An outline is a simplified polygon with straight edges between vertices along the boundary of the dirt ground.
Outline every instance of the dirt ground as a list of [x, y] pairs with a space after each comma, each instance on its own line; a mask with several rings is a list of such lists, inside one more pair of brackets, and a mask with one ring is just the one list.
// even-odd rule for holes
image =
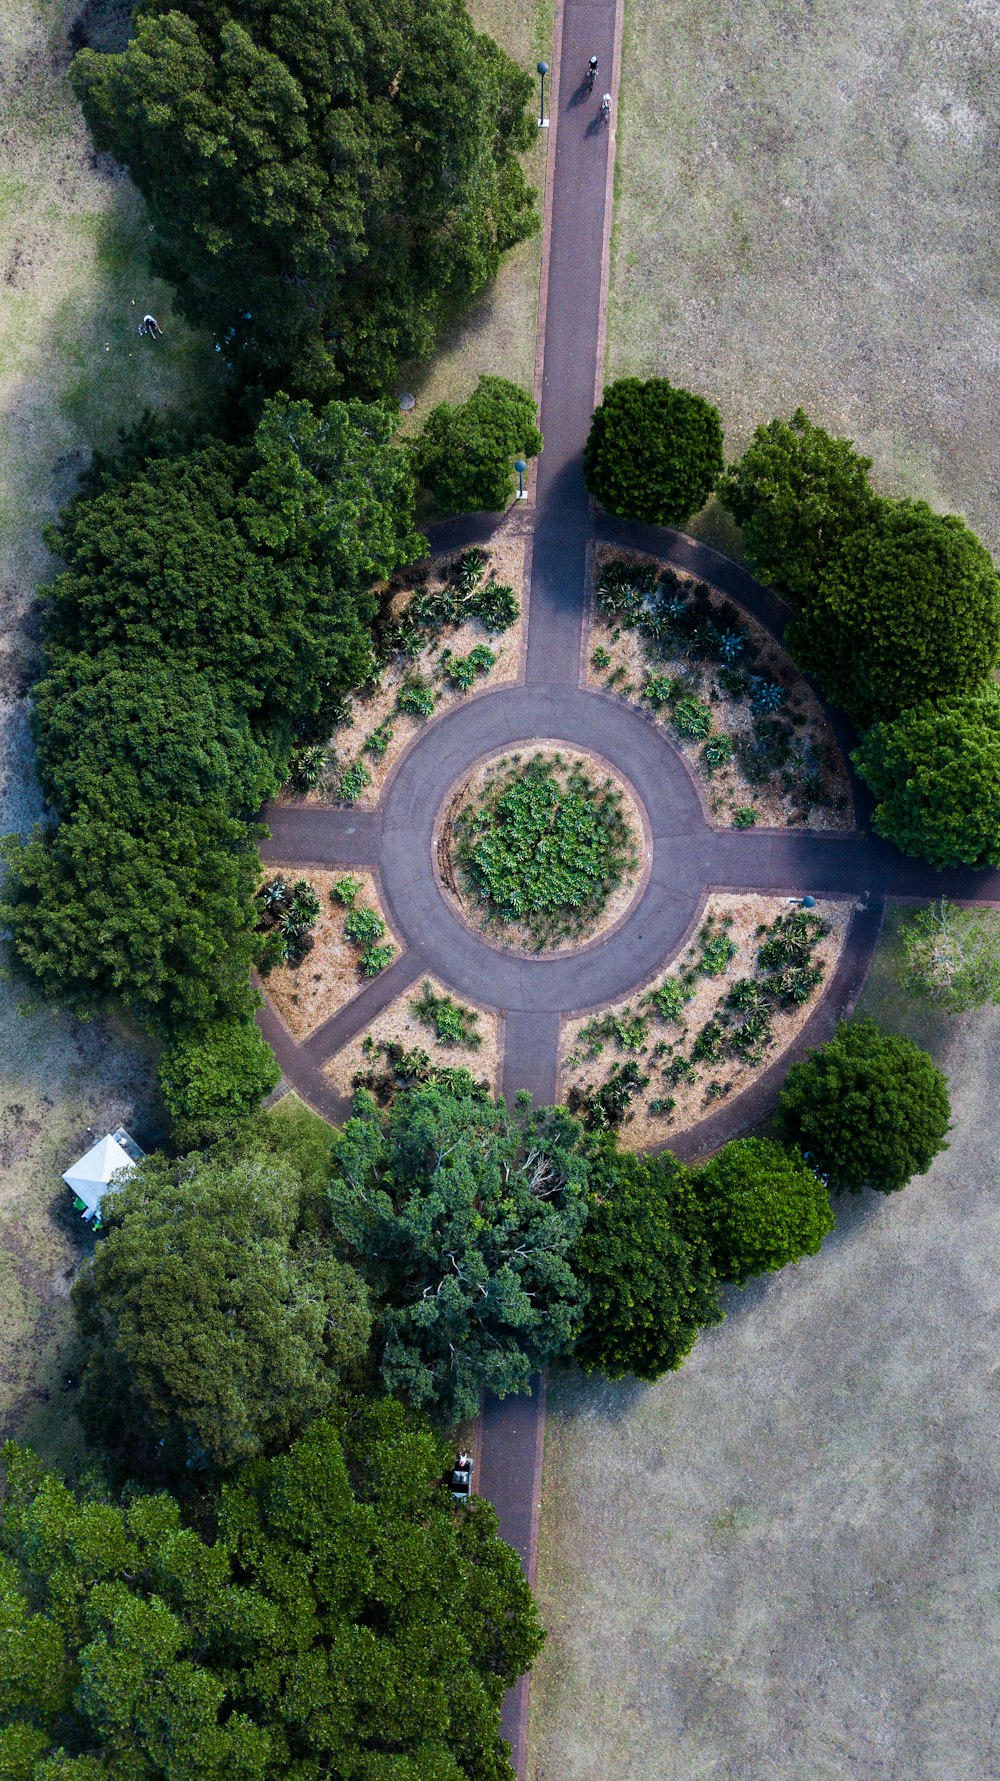
[[306, 878], [320, 896], [321, 912], [312, 933], [314, 944], [299, 966], [283, 965], [272, 970], [262, 981], [263, 990], [295, 1038], [304, 1039], [362, 989], [366, 980], [359, 967], [362, 948], [344, 938], [344, 922], [350, 910], [332, 900], [331, 891], [335, 881], [349, 874], [361, 883], [353, 908], [373, 907], [386, 923], [386, 933], [378, 944], [393, 944], [396, 954], [404, 949], [391, 929], [376, 875], [361, 868], [336, 868], [328, 870], [288, 867], [281, 876]]
[[498, 1094], [502, 1062], [500, 1017], [493, 1011], [481, 1008], [461, 997], [455, 998], [463, 1008], [473, 1008], [478, 1015], [477, 1033], [482, 1042], [479, 1047], [438, 1043], [434, 1030], [418, 1019], [410, 1006], [419, 996], [425, 981], [430, 983], [432, 992], [439, 996], [451, 992], [435, 978], [423, 979], [397, 998], [359, 1035], [324, 1067], [324, 1073], [339, 1093], [349, 1095], [353, 1089], [353, 1077], [357, 1071], [384, 1067], [384, 1059], [371, 1059], [363, 1052], [364, 1040], [369, 1037], [376, 1043], [396, 1041], [408, 1049], [419, 1048], [429, 1053], [435, 1064], [467, 1069], [477, 1081], [483, 1079]]
[[[467, 922], [507, 949], [533, 956], [542, 949], [548, 957], [591, 944], [620, 921], [638, 894], [651, 852], [640, 811], [631, 787], [602, 756], [567, 749], [564, 744], [539, 738], [526, 754], [500, 754], [479, 765], [458, 789], [444, 819], [436, 848], [439, 879], [446, 893]], [[609, 781], [622, 795], [621, 813], [627, 823], [635, 849], [635, 869], [624, 872], [621, 883], [609, 894], [596, 919], [582, 930], [542, 946], [532, 938], [528, 925], [522, 921], [503, 922], [467, 881], [454, 859], [454, 824], [463, 811], [477, 805], [488, 786], [522, 760], [540, 760], [582, 768], [599, 787]]]
[[[909, 493], [963, 514], [993, 549], [1000, 547], [998, 358], [1000, 295], [996, 198], [1000, 168], [999, 8], [989, 0], [824, 0], [785, 0], [630, 0], [626, 13], [619, 119], [608, 376], [661, 374], [708, 397], [721, 408], [728, 456], [738, 456], [755, 424], [803, 405], [815, 421], [851, 438], [874, 460], [876, 482], [886, 493]], [[709, 527], [724, 549], [732, 528]]]
[[[650, 1079], [648, 1087], [636, 1097], [620, 1130], [621, 1143], [631, 1150], [667, 1142], [711, 1111], [717, 1097], [707, 1092], [710, 1081], [733, 1099], [753, 1084], [755, 1067], [736, 1055], [698, 1064], [694, 1081], [672, 1085], [664, 1078], [662, 1065], [649, 1056], [657, 1042], [669, 1042], [671, 1052], [690, 1054], [691, 1042], [714, 1013], [735, 979], [757, 975], [756, 954], [763, 940], [757, 930], [789, 912], [787, 899], [762, 895], [715, 895], [707, 900], [703, 921], [730, 922], [725, 931], [737, 950], [723, 976], [699, 976], [691, 1001], [687, 1002], [680, 1022], [667, 1022], [652, 1014], [648, 1041], [641, 1054], [628, 1050], [615, 1039], [605, 1040], [599, 1057], [589, 1057], [582, 1031], [595, 1017], [593, 1010], [582, 1018], [563, 1021], [560, 1034], [560, 1100], [565, 1102], [572, 1087], [600, 1086], [612, 1066], [634, 1058]], [[773, 1021], [774, 1042], [762, 1060], [768, 1065], [777, 1060], [797, 1036], [836, 969], [854, 906], [848, 901], [825, 900], [817, 910], [830, 930], [818, 943], [812, 958], [824, 971], [823, 982], [802, 1006], [776, 1010]], [[675, 975], [700, 953], [697, 931], [686, 949], [655, 976], [643, 992], [599, 1012], [615, 1014], [652, 1012], [642, 1006], [644, 995]], [[653, 1110], [651, 1102], [670, 1098], [675, 1104], [669, 1113]]]
[[995, 1710], [1000, 1601], [995, 1508], [1000, 1492], [995, 1331], [1000, 1323], [997, 1102], [1000, 1091], [1000, 1009], [949, 1020], [901, 996], [891, 974], [896, 917], [891, 916], [861, 1007], [930, 1047], [949, 1075], [955, 1122], [948, 1151], [901, 1194], [834, 1201], [838, 1226], [818, 1256], [725, 1297], [727, 1322], [704, 1336], [681, 1371], [650, 1387], [589, 1381], [569, 1370], [550, 1378], [539, 1583], [540, 1607], [550, 1634], [532, 1683], [531, 1781], [708, 1781], [971, 1781], [1000, 1771], [1000, 1721]]
[[[751, 702], [730, 698], [719, 683], [718, 665], [710, 661], [694, 663], [652, 651], [640, 633], [609, 623], [592, 604], [589, 618], [586, 651], [589, 684], [611, 689], [654, 721], [666, 725], [673, 745], [688, 757], [708, 819], [718, 826], [731, 826], [735, 810], [752, 806], [762, 827], [799, 825], [816, 831], [853, 827], [853, 808], [847, 767], [819, 701], [786, 652], [750, 615], [740, 610], [740, 628], [745, 631], [753, 654], [753, 670], [788, 689], [788, 699], [778, 715], [791, 718], [797, 746], [813, 750], [822, 781], [824, 801], [808, 808], [782, 785], [780, 772], [764, 785], [751, 785], [736, 759], [707, 775], [699, 761], [701, 743], [677, 737], [665, 712], [657, 715], [640, 695], [648, 670], [673, 676], [695, 671], [702, 683], [697, 695], [711, 705], [714, 731], [736, 740], [752, 736]], [[652, 559], [627, 550], [598, 544], [593, 557], [594, 584], [606, 562], [623, 559], [648, 564]], [[709, 587], [709, 606], [714, 615], [735, 603]], [[681, 588], [689, 596], [698, 579], [676, 571]], [[592, 657], [601, 648], [610, 659], [604, 667], [595, 667]]]

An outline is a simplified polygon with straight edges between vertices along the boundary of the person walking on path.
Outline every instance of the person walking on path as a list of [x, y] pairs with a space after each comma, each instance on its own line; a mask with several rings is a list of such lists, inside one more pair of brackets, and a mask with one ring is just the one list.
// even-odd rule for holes
[[594, 87], [598, 71], [598, 57], [595, 55], [591, 55], [589, 62], [587, 78], [588, 91], [592, 92]]
[[606, 92], [603, 97], [601, 109], [602, 117], [605, 122], [610, 122], [612, 103], [611, 94]]

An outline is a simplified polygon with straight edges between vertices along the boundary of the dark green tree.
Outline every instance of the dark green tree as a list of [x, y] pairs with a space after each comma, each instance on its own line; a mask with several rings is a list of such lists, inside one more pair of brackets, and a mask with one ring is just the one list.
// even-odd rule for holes
[[65, 1001], [80, 1014], [115, 999], [158, 1034], [201, 1027], [218, 1018], [250, 1014], [257, 1000], [248, 980], [255, 949], [255, 893], [260, 878], [255, 829], [208, 806], [189, 810], [163, 804], [151, 809], [141, 828], [132, 833], [112, 818], [83, 812], [51, 832], [39, 831], [28, 841], [10, 835], [0, 842], [0, 854], [9, 868], [0, 920], [10, 932], [15, 956], [48, 1001]]
[[588, 1221], [571, 1260], [589, 1297], [576, 1352], [584, 1368], [618, 1378], [628, 1374], [649, 1380], [681, 1365], [703, 1328], [723, 1319], [716, 1297], [716, 1274], [702, 1226], [701, 1210], [689, 1171], [673, 1156], [650, 1157], [619, 1150], [613, 1136], [594, 1142], [589, 1154]]
[[512, 464], [516, 458], [530, 459], [540, 452], [544, 442], [537, 427], [534, 397], [502, 377], [483, 375], [467, 401], [458, 406], [445, 402], [435, 406], [414, 445], [414, 460], [418, 481], [432, 494], [439, 510], [458, 512], [503, 510], [515, 493]]
[[476, 1414], [483, 1388], [504, 1395], [526, 1389], [532, 1372], [571, 1345], [578, 1326], [581, 1294], [568, 1259], [586, 1214], [579, 1125], [559, 1109], [537, 1117], [521, 1132], [501, 1105], [484, 1094], [431, 1085], [399, 1094], [383, 1116], [369, 1094], [360, 1093], [336, 1154], [330, 1196], [330, 1218], [383, 1306], [380, 1323], [382, 1377], [388, 1390], [434, 1412], [446, 1425]]
[[851, 758], [877, 798], [873, 822], [876, 830], [907, 853], [923, 857], [938, 869], [961, 864], [980, 867], [1000, 865], [1000, 692], [989, 682], [967, 693], [924, 703], [891, 721], [874, 725]]
[[385, 390], [403, 361], [430, 353], [443, 320], [483, 288], [498, 270], [502, 253], [537, 228], [537, 215], [517, 157], [532, 141], [531, 83], [490, 38], [474, 30], [462, 0], [403, 0], [391, 7], [368, 0], [143, 0], [132, 41], [122, 55], [79, 54], [71, 78], [97, 145], [127, 165], [149, 208], [155, 269], [177, 286], [179, 306], [191, 322], [213, 330], [244, 377], [324, 400], [342, 383], [363, 394]]
[[150, 809], [167, 803], [187, 808], [207, 803], [250, 814], [277, 790], [282, 776], [272, 752], [253, 735], [248, 717], [231, 704], [208, 673], [184, 670], [171, 661], [133, 661], [118, 667], [109, 648], [92, 657], [70, 653], [33, 690], [38, 773], [47, 796], [64, 819], [79, 811], [98, 812], [130, 831], [142, 826]]
[[266, 404], [252, 441], [245, 449], [209, 441], [179, 457], [131, 458], [124, 474], [109, 468], [102, 482], [72, 503], [48, 539], [67, 567], [54, 583], [46, 630], [48, 656], [58, 674], [72, 674], [66, 658], [109, 651], [115, 664], [138, 671], [159, 663], [199, 679], [193, 684], [202, 697], [206, 681], [238, 711], [249, 714], [259, 735], [276, 733], [286, 744], [291, 728], [319, 710], [332, 690], [359, 684], [372, 666], [370, 624], [377, 608], [369, 588], [426, 550], [426, 541], [413, 531], [413, 479], [408, 457], [393, 441], [398, 419], [387, 404], [331, 403], [317, 415], [307, 404], [278, 397]]
[[718, 412], [705, 398], [673, 386], [664, 378], [642, 380], [633, 377], [620, 379], [605, 388], [602, 404], [595, 410], [584, 452], [586, 486], [609, 512], [628, 518], [666, 525], [679, 525], [702, 507], [723, 473], [722, 427]]
[[217, 1021], [201, 1030], [177, 1034], [166, 1045], [160, 1059], [159, 1078], [163, 1101], [173, 1119], [192, 1127], [204, 1126], [209, 1130], [245, 1119], [279, 1081], [280, 1071], [273, 1054], [254, 1021], [248, 1018]]
[[745, 1138], [728, 1143], [699, 1174], [696, 1184], [705, 1204], [706, 1222], [715, 1265], [721, 1278], [740, 1283], [754, 1275], [781, 1268], [806, 1256], [816, 1254], [834, 1223], [827, 1188], [798, 1152], [763, 1138]]
[[0, 1559], [0, 1643], [6, 1655], [0, 1702], [0, 1762], [11, 1781], [251, 1781], [328, 1776], [379, 1781], [514, 1781], [498, 1720], [504, 1691], [531, 1665], [544, 1637], [517, 1555], [497, 1536], [495, 1512], [479, 1497], [460, 1512], [439, 1484], [447, 1452], [429, 1430], [391, 1401], [381, 1401], [341, 1423], [321, 1419], [284, 1456], [252, 1462], [204, 1505], [208, 1536], [189, 1525], [173, 1496], [131, 1493], [126, 1504], [75, 1495], [11, 1443], [4, 1450], [7, 1484], [2, 1533], [11, 1556]]
[[747, 562], [757, 576], [793, 601], [809, 595], [815, 588], [827, 564], [846, 538], [869, 522], [876, 498], [868, 480], [871, 460], [858, 454], [850, 440], [838, 439], [813, 424], [800, 407], [788, 422], [777, 419], [757, 428], [743, 456], [724, 473], [716, 492], [742, 529]]
[[1000, 580], [988, 551], [959, 517], [936, 515], [925, 502], [879, 500], [869, 523], [846, 538], [827, 566], [815, 591], [794, 615], [785, 640], [798, 665], [820, 680], [829, 698], [841, 705], [859, 727], [890, 719], [926, 700], [940, 700], [973, 689], [990, 674], [1000, 653]]
[[884, 1033], [871, 1018], [839, 1023], [834, 1037], [791, 1068], [780, 1098], [780, 1123], [784, 1136], [802, 1150], [835, 1192], [874, 1189], [885, 1193], [904, 1187], [912, 1176], [926, 1172], [935, 1156], [945, 1147], [951, 1117], [947, 1081], [928, 1054], [906, 1037]]
[[106, 1445], [127, 1447], [138, 1431], [147, 1440], [165, 1439], [174, 1454], [202, 1456], [222, 1467], [284, 1444], [331, 1403], [345, 1375], [356, 1377], [367, 1350], [370, 1322], [367, 1293], [355, 1270], [336, 1259], [321, 1235], [303, 1227], [303, 1182], [291, 1165], [273, 1156], [250, 1151], [237, 1156], [193, 1154], [174, 1162], [158, 1155], [143, 1162], [101, 1209], [107, 1231], [73, 1287], [74, 1306], [88, 1352], [81, 1383], [81, 1420]]

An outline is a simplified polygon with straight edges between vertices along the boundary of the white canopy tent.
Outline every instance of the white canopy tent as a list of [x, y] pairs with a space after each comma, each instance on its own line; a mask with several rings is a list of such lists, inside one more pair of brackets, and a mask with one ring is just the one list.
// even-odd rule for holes
[[62, 1176], [64, 1181], [82, 1205], [82, 1216], [87, 1220], [99, 1218], [102, 1199], [106, 1193], [116, 1191], [125, 1176], [133, 1171], [143, 1153], [126, 1132], [120, 1131], [101, 1139]]

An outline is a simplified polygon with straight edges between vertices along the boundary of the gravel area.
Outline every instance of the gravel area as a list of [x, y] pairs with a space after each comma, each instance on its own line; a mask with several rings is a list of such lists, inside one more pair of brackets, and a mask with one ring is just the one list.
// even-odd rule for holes
[[[697, 1064], [693, 1080], [670, 1084], [663, 1072], [671, 1057], [655, 1060], [650, 1054], [659, 1042], [671, 1046], [670, 1055], [690, 1054], [691, 1042], [710, 1019], [736, 979], [754, 976], [762, 936], [757, 931], [790, 912], [787, 898], [762, 895], [714, 895], [708, 899], [699, 926], [685, 950], [662, 969], [643, 991], [598, 1012], [562, 1022], [560, 1037], [560, 1101], [565, 1101], [574, 1087], [599, 1086], [613, 1066], [634, 1058], [651, 1082], [634, 1100], [620, 1130], [621, 1141], [629, 1149], [641, 1149], [666, 1142], [698, 1121], [723, 1097], [736, 1097], [753, 1084], [755, 1068], [749, 1061], [730, 1055]], [[779, 1009], [773, 1017], [774, 1042], [762, 1060], [768, 1065], [778, 1059], [798, 1035], [835, 970], [855, 905], [851, 902], [824, 900], [815, 912], [828, 924], [829, 932], [815, 947], [814, 962], [823, 968], [823, 981], [801, 1006]], [[721, 976], [699, 975], [679, 1021], [670, 1023], [642, 1005], [644, 997], [696, 959], [701, 950], [698, 935], [705, 921], [724, 929], [737, 951]], [[588, 1057], [583, 1029], [603, 1015], [623, 1016], [629, 1012], [652, 1014], [648, 1038], [640, 1051], [628, 1050], [615, 1036], [604, 1040], [599, 1058]], [[674, 1101], [672, 1111], [654, 1111], [651, 1104], [656, 1099]]]
[[482, 1042], [478, 1048], [438, 1042], [434, 1031], [412, 1012], [412, 1003], [419, 997], [424, 981], [429, 982], [434, 995], [453, 993], [436, 978], [421, 979], [396, 999], [368, 1026], [324, 1066], [324, 1073], [338, 1093], [348, 1096], [353, 1092], [353, 1079], [356, 1071], [384, 1068], [384, 1059], [367, 1057], [363, 1044], [368, 1037], [376, 1043], [396, 1042], [408, 1049], [419, 1048], [429, 1054], [434, 1065], [466, 1068], [477, 1081], [485, 1081], [493, 1092], [498, 1094], [502, 1064], [502, 1020], [495, 1012], [477, 1006], [462, 996], [453, 997], [462, 1008], [473, 1008], [478, 1016], [477, 1032]]
[[283, 965], [272, 970], [264, 980], [265, 993], [294, 1037], [302, 1040], [355, 996], [366, 983], [360, 968], [361, 948], [344, 939], [343, 926], [349, 910], [331, 899], [332, 884], [349, 874], [361, 882], [354, 907], [372, 906], [386, 923], [387, 932], [380, 944], [393, 943], [397, 954], [404, 949], [390, 926], [376, 875], [361, 868], [338, 868], [325, 871], [316, 867], [300, 868], [283, 867], [280, 875], [291, 879], [306, 878], [319, 894], [322, 910], [312, 933], [313, 945], [299, 966]]
[[[692, 676], [692, 691], [712, 708], [713, 732], [729, 736], [735, 742], [752, 737], [752, 708], [748, 698], [732, 699], [719, 682], [719, 664], [660, 654], [639, 633], [608, 622], [596, 609], [592, 592], [603, 566], [612, 559], [648, 563], [653, 559], [622, 548], [599, 544], [594, 549], [590, 615], [586, 647], [588, 684], [610, 690], [662, 725], [690, 764], [708, 820], [721, 827], [733, 827], [736, 810], [752, 808], [761, 827], [801, 826], [814, 830], [848, 829], [855, 826], [849, 772], [818, 698], [785, 651], [753, 617], [739, 610], [739, 627], [746, 632], [753, 659], [753, 672], [785, 688], [788, 696], [776, 716], [791, 721], [796, 751], [808, 750], [822, 785], [822, 801], [807, 805], [791, 777], [786, 784], [780, 770], [764, 785], [752, 785], [741, 768], [738, 757], [708, 773], [701, 759], [702, 743], [677, 737], [666, 710], [658, 715], [640, 695], [648, 672]], [[735, 604], [718, 590], [681, 571], [673, 571], [689, 599], [696, 586], [706, 588], [709, 609], [722, 623], [723, 608]], [[602, 651], [610, 660], [594, 666], [594, 651]]]

